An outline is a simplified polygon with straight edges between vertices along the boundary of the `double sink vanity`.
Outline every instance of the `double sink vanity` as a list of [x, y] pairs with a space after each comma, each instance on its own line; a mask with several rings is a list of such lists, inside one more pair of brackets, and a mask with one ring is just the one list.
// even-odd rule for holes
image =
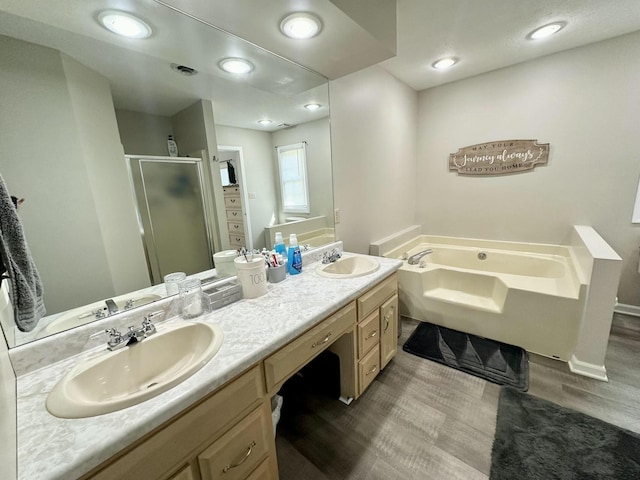
[[[240, 301], [189, 322], [176, 317], [157, 324], [157, 332], [135, 345], [108, 352], [105, 346], [90, 349], [18, 375], [18, 477], [27, 479], [173, 479], [177, 480], [240, 479], [278, 479], [270, 401], [287, 379], [326, 349], [339, 357], [341, 400], [347, 403], [358, 398], [396, 353], [398, 312], [396, 271], [402, 263], [397, 260], [346, 254], [340, 261], [326, 265], [319, 264], [317, 255], [305, 257], [303, 273], [276, 284], [269, 284], [266, 296]], [[166, 299], [168, 311], [173, 300]]]

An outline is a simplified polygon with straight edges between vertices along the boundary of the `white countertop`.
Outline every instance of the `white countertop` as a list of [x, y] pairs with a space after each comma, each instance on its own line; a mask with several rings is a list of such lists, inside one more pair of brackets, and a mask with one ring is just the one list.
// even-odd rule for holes
[[[207, 365], [176, 387], [138, 405], [105, 415], [82, 419], [60, 419], [49, 414], [45, 407], [47, 395], [58, 381], [75, 365], [87, 357], [99, 354], [95, 349], [22, 375], [17, 380], [18, 460], [19, 479], [70, 479], [79, 477], [127, 446], [260, 361], [335, 311], [348, 303], [403, 265], [399, 260], [379, 258], [380, 268], [375, 272], [361, 277], [346, 279], [333, 279], [322, 277], [315, 272], [318, 263], [306, 265], [302, 274], [290, 277], [278, 284], [269, 284], [267, 294], [256, 299], [242, 300], [224, 308], [202, 316], [198, 320], [218, 325], [224, 333], [224, 340], [220, 350]], [[168, 321], [182, 321], [178, 317]]]

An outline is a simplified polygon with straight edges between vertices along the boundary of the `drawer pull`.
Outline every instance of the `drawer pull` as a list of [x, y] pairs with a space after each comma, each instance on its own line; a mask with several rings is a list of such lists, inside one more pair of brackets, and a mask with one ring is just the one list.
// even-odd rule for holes
[[328, 342], [331, 335], [329, 332], [321, 342], [315, 342], [312, 344], [312, 348], [316, 348], [316, 347], [324, 344]]
[[365, 340], [368, 339], [375, 337], [377, 334], [377, 330], [374, 330], [370, 335], [365, 338]]
[[367, 376], [376, 372], [378, 367], [376, 366], [378, 365], [374, 365], [366, 374], [366, 376]]
[[247, 451], [241, 460], [234, 464], [225, 466], [223, 470], [223, 473], [227, 473], [228, 471], [241, 465], [248, 459], [252, 452], [253, 447], [257, 446], [256, 445], [256, 441], [252, 441], [247, 450]]

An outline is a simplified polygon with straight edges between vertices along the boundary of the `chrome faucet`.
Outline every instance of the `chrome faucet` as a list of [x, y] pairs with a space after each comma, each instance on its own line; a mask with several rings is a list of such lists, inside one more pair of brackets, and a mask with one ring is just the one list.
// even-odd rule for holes
[[326, 252], [323, 254], [322, 261], [323, 264], [327, 264], [335, 262], [339, 259], [340, 259], [342, 255], [340, 251], [335, 248], [330, 251], [331, 252]]
[[107, 307], [109, 315], [111, 315], [115, 314], [119, 312], [118, 306], [116, 304], [113, 299], [108, 299], [104, 301]]
[[124, 334], [115, 328], [111, 328], [104, 331], [110, 336], [107, 342], [107, 348], [112, 351], [137, 343], [148, 337], [156, 332], [156, 328], [149, 316], [144, 318], [140, 328], [136, 328], [132, 326], [128, 327], [128, 331]]
[[411, 256], [408, 259], [408, 264], [413, 265], [417, 265], [420, 261], [420, 259], [429, 254], [433, 253], [433, 249], [427, 249]]

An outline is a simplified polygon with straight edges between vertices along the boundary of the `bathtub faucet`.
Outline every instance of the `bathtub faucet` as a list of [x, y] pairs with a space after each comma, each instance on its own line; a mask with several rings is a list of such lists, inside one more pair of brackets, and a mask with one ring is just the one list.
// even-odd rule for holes
[[411, 256], [408, 259], [408, 264], [412, 265], [416, 265], [419, 263], [420, 259], [429, 254], [433, 253], [433, 249], [427, 249]]

